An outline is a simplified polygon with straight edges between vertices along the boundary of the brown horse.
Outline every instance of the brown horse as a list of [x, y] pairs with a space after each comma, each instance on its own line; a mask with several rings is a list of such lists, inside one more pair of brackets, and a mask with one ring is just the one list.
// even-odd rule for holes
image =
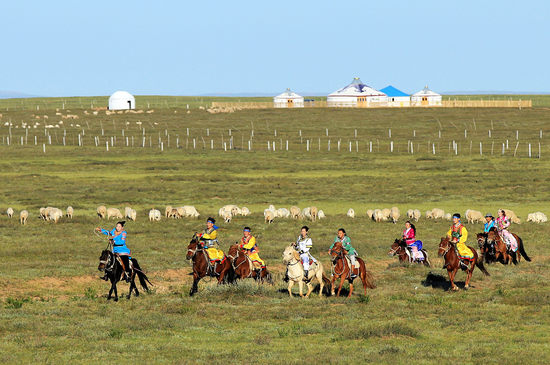
[[[337, 279], [340, 278], [337, 295], [339, 297], [344, 281], [348, 280], [350, 287], [348, 297], [351, 297], [353, 290], [353, 284], [354, 278], [351, 278], [350, 264], [346, 256], [347, 253], [340, 242], [336, 242], [330, 252], [333, 276], [331, 286], [331, 295], [335, 296], [335, 287], [334, 285]], [[367, 287], [371, 289], [375, 289], [374, 279], [370, 271], [366, 270], [365, 262], [360, 258], [356, 256], [356, 260], [359, 264], [359, 268], [353, 268], [353, 272], [360, 278], [363, 284], [365, 295], [367, 294]]]
[[510, 248], [509, 250], [507, 246], [504, 242], [501, 236], [497, 232], [491, 231], [488, 235], [488, 241], [493, 240], [495, 245], [501, 246], [502, 248], [511, 259], [511, 260], [516, 266], [521, 260], [522, 255], [525, 259], [525, 260], [530, 262], [532, 260], [528, 256], [525, 251], [523, 242], [521, 238], [515, 234], [511, 233], [515, 238], [518, 245], [518, 250], [514, 253]]
[[227, 258], [224, 258], [221, 263], [217, 262], [214, 266], [210, 265], [208, 256], [206, 250], [200, 245], [198, 237], [195, 234], [192, 239], [189, 245], [188, 244], [186, 259], [192, 261], [193, 269], [193, 284], [189, 294], [192, 296], [198, 291], [198, 283], [200, 279], [208, 275], [218, 278], [218, 284], [227, 283], [232, 283], [234, 280], [234, 274], [233, 266]]
[[431, 267], [431, 263], [430, 263], [427, 251], [425, 249], [419, 250], [424, 254], [425, 259], [420, 261], [412, 257], [412, 251], [406, 244], [405, 240], [401, 239], [395, 239], [395, 240], [391, 247], [389, 253], [388, 251], [388, 256], [392, 257], [398, 254], [399, 262], [401, 263], [405, 262], [410, 263], [421, 263], [427, 267]]
[[258, 281], [262, 282], [266, 281], [271, 284], [273, 284], [273, 280], [271, 275], [267, 268], [263, 267], [259, 273], [253, 269], [253, 265], [251, 260], [243, 251], [238, 244], [235, 244], [230, 246], [227, 256], [229, 257], [235, 273], [235, 277], [238, 279], [253, 278]]
[[[447, 270], [453, 292], [460, 289], [454, 284], [454, 279], [457, 272], [461, 265], [456, 248], [450, 241], [448, 237], [442, 237], [439, 245], [438, 256], [444, 258], [445, 262], [444, 266]], [[485, 268], [482, 261], [478, 260], [478, 256], [477, 252], [474, 248], [467, 246], [473, 253], [474, 257], [473, 263], [470, 264], [470, 268], [466, 270], [467, 277], [464, 289], [469, 289], [469, 283], [476, 265], [486, 276], [490, 276], [490, 275]]]
[[494, 237], [494, 235], [498, 235], [495, 231], [491, 231], [487, 233], [477, 233], [477, 242], [481, 252], [482, 260], [486, 263], [491, 264], [489, 263], [499, 262], [505, 265], [512, 263], [516, 259], [509, 255], [507, 251], [506, 246], [501, 240], [497, 242]]

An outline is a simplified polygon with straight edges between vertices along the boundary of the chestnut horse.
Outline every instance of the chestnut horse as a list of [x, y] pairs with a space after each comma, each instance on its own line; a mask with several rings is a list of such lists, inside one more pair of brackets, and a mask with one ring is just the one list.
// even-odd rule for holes
[[224, 258], [221, 263], [217, 262], [214, 266], [210, 265], [208, 256], [206, 250], [202, 248], [199, 242], [199, 238], [195, 234], [192, 239], [189, 245], [188, 244], [186, 259], [192, 261], [193, 269], [193, 284], [190, 290], [190, 296], [192, 296], [198, 292], [198, 283], [200, 279], [208, 275], [214, 277], [218, 277], [218, 284], [227, 283], [232, 283], [234, 280], [234, 273], [233, 266], [227, 258]]
[[511, 251], [507, 246], [500, 235], [496, 232], [492, 231], [488, 233], [488, 241], [493, 240], [495, 245], [502, 246], [504, 251], [511, 257], [513, 263], [516, 265], [521, 262], [521, 256], [525, 257], [525, 260], [530, 262], [531, 260], [527, 255], [525, 251], [522, 239], [517, 235], [512, 233], [516, 240], [518, 245], [518, 250], [515, 252]]
[[[453, 245], [448, 237], [442, 237], [439, 245], [438, 256], [443, 257], [445, 261], [444, 268], [447, 269], [449, 278], [451, 283], [451, 287], [453, 291], [460, 290], [454, 283], [455, 276], [460, 267], [460, 262], [455, 245]], [[476, 265], [486, 276], [490, 276], [490, 275], [485, 268], [482, 261], [478, 260], [478, 256], [477, 252], [474, 248], [467, 246], [473, 253], [474, 257], [469, 269], [465, 270], [468, 278], [466, 279], [464, 289], [469, 289], [469, 283]]]
[[[107, 277], [111, 283], [111, 287], [107, 299], [110, 300], [113, 293], [113, 291], [115, 296], [114, 301], [117, 302], [118, 298], [117, 284], [121, 279], [124, 274], [123, 267], [117, 259], [114, 253], [109, 250], [103, 250], [99, 260], [98, 270], [102, 272], [105, 271]], [[127, 295], [127, 299], [131, 298], [132, 291], [135, 291], [135, 296], [139, 296], [139, 292], [135, 283], [135, 277], [137, 276], [140, 282], [140, 284], [145, 291], [149, 291], [147, 284], [153, 285], [149, 281], [145, 273], [141, 269], [136, 258], [131, 258], [132, 265], [130, 279], [130, 283], [129, 294]]]
[[259, 274], [256, 270], [251, 269], [252, 265], [252, 261], [250, 259], [243, 251], [238, 244], [235, 244], [230, 246], [227, 257], [229, 257], [235, 273], [235, 277], [238, 279], [253, 278], [258, 281], [262, 282], [266, 281], [271, 284], [273, 284], [272, 276], [265, 266], [263, 267]]
[[[335, 281], [340, 278], [337, 295], [339, 297], [344, 281], [348, 280], [350, 287], [348, 297], [351, 297], [353, 290], [353, 285], [354, 277], [352, 280], [351, 276], [350, 263], [346, 257], [347, 253], [340, 242], [336, 242], [330, 252], [333, 276], [332, 281], [331, 295], [335, 296]], [[353, 267], [353, 272], [360, 278], [363, 284], [365, 295], [367, 294], [367, 287], [371, 289], [375, 289], [374, 279], [370, 271], [366, 270], [365, 262], [360, 258], [356, 256], [356, 260], [359, 265], [359, 269]]]
[[404, 262], [411, 263], [421, 263], [428, 267], [431, 267], [431, 264], [429, 260], [427, 251], [424, 249], [420, 250], [423, 254], [425, 259], [420, 261], [416, 259], [412, 256], [412, 251], [403, 239], [395, 239], [395, 240], [391, 247], [389, 253], [388, 251], [388, 256], [392, 257], [398, 255], [400, 263]]
[[[481, 255], [484, 262], [490, 264], [490, 263], [499, 262], [504, 265], [512, 263], [516, 259], [509, 255], [507, 251], [506, 246], [501, 240], [495, 241], [493, 234], [499, 235], [494, 232], [493, 230], [488, 233], [477, 233], [477, 242], [480, 249]], [[491, 238], [489, 238], [489, 234], [491, 234]]]

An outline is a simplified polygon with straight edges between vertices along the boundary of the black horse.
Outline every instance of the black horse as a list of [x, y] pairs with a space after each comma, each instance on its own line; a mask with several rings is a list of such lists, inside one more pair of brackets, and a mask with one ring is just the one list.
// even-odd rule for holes
[[[114, 290], [115, 301], [118, 301], [117, 284], [121, 279], [124, 274], [123, 268], [119, 261], [116, 258], [115, 254], [108, 250], [103, 250], [99, 259], [100, 261], [98, 268], [101, 272], [105, 271], [107, 277], [111, 283], [111, 288], [107, 299], [110, 300]], [[131, 299], [132, 289], [135, 293], [135, 296], [139, 296], [139, 292], [135, 283], [135, 278], [137, 274], [141, 286], [145, 291], [149, 291], [147, 284], [152, 285], [145, 274], [141, 269], [138, 262], [134, 257], [131, 260], [133, 267], [129, 271], [131, 272], [130, 279], [130, 287], [127, 299]]]

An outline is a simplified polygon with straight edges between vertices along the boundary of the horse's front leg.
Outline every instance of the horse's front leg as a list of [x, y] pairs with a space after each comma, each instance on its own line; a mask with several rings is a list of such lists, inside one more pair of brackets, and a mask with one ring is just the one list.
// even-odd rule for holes
[[343, 284], [345, 281], [345, 275], [346, 277], [345, 273], [340, 276], [340, 281], [337, 294], [336, 296], [339, 297], [341, 290], [343, 286]]
[[348, 296], [348, 298], [352, 296], [353, 290], [353, 279], [349, 279], [348, 281], [349, 281], [350, 288]]
[[293, 297], [292, 292], [292, 290], [291, 290], [294, 284], [294, 281], [293, 280], [289, 280], [288, 290], [290, 297]]
[[335, 283], [337, 278], [336, 275], [334, 275], [332, 276], [331, 287], [331, 296], [335, 296]]
[[190, 294], [188, 295], [192, 296], [196, 293], [198, 292], [198, 283], [200, 279], [196, 274], [194, 274], [194, 278], [193, 282], [192, 287], [190, 290]]
[[115, 296], [114, 301], [117, 302], [118, 300], [118, 298], [117, 283], [115, 280], [113, 283], [114, 294]]
[[312, 286], [310, 282], [306, 283], [306, 284], [308, 288], [308, 290], [305, 296], [305, 299], [309, 299], [310, 294], [313, 290], [313, 284]]
[[132, 291], [133, 291], [135, 287], [137, 291], [137, 288], [133, 279], [133, 276], [132, 279], [130, 283], [129, 294], [127, 296], [128, 301], [131, 297]]
[[303, 291], [303, 285], [304, 283], [302, 279], [300, 279], [298, 283], [299, 283], [299, 295], [303, 298], [304, 298]]
[[450, 279], [452, 291], [456, 291], [460, 289], [454, 284], [454, 280], [456, 273], [458, 269], [459, 268], [452, 270], [448, 270], [449, 279]]

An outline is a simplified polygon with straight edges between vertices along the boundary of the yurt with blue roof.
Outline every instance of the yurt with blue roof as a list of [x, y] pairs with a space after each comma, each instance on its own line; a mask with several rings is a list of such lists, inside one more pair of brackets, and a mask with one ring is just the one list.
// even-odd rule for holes
[[387, 95], [387, 105], [390, 107], [409, 107], [411, 103], [411, 99], [410, 95], [405, 93], [390, 85], [390, 86], [379, 90]]
[[354, 78], [352, 83], [332, 93], [327, 96], [327, 107], [372, 107], [385, 105], [386, 99], [387, 97], [385, 93], [374, 89], [365, 84], [358, 78]]

